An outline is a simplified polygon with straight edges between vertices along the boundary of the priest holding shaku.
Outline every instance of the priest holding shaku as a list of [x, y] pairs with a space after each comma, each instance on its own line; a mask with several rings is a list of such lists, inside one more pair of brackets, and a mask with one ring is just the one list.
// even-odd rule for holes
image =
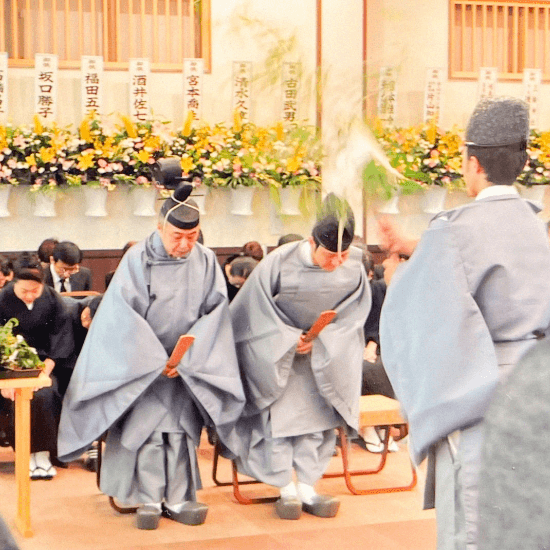
[[[244, 407], [244, 396], [236, 358], [224, 278], [214, 252], [197, 243], [200, 229], [198, 205], [190, 198], [191, 186], [182, 184], [163, 205], [156, 231], [125, 254], [100, 305], [78, 361], [65, 399], [59, 431], [59, 455], [64, 460], [76, 459], [95, 440], [108, 430], [101, 474], [101, 490], [126, 505], [137, 506], [137, 526], [141, 529], [155, 529], [162, 515], [189, 526], [205, 522], [207, 506], [196, 501], [196, 491], [201, 488], [195, 448], [199, 445], [202, 426], [213, 425], [226, 449], [237, 454], [240, 446], [233, 429]], [[186, 334], [192, 343], [186, 353], [177, 343]]]
[[[280, 489], [280, 497], [275, 506], [276, 513], [283, 519], [298, 519], [303, 511], [321, 517], [335, 517], [340, 506], [337, 498], [316, 493], [314, 486], [324, 473], [334, 453], [337, 427], [345, 425], [357, 430], [364, 340], [363, 326], [370, 308], [370, 290], [361, 261], [361, 251], [350, 246], [354, 233], [354, 218], [348, 203], [332, 194], [326, 196], [310, 239], [284, 245], [269, 254], [254, 270], [230, 306], [238, 357], [247, 399], [245, 411], [237, 426], [243, 452], [236, 461], [239, 471]], [[320, 331], [316, 321], [327, 309], [336, 312], [333, 320]], [[318, 328], [312, 335], [309, 331], [314, 324]]]

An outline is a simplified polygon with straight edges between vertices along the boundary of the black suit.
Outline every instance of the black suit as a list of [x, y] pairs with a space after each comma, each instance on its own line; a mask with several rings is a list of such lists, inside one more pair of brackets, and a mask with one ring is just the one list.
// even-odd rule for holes
[[[79, 271], [69, 277], [69, 281], [71, 286], [71, 291], [87, 291], [92, 290], [92, 277], [90, 269], [84, 267], [80, 267]], [[54, 288], [54, 284], [53, 279], [51, 272], [51, 268], [45, 269], [45, 276], [44, 283], [53, 288]]]

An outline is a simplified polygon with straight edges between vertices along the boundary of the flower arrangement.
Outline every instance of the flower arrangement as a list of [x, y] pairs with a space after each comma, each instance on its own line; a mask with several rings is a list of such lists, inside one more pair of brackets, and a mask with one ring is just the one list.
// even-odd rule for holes
[[550, 132], [539, 132], [532, 129], [528, 149], [528, 160], [518, 181], [528, 187], [535, 185], [542, 185], [550, 183]]
[[112, 190], [118, 184], [145, 187], [154, 185], [151, 168], [158, 159], [169, 156], [177, 156], [181, 158], [182, 178], [196, 187], [267, 187], [274, 189], [305, 186], [317, 189], [320, 182], [321, 152], [314, 128], [294, 125], [285, 126], [281, 123], [271, 127], [261, 127], [242, 122], [239, 115], [235, 115], [232, 126], [199, 124], [190, 115], [180, 130], [174, 131], [170, 123], [158, 120], [134, 123], [127, 117], [97, 117], [93, 114], [83, 120], [76, 131], [43, 126], [37, 116], [32, 130], [23, 126], [15, 128], [0, 126], [0, 184], [29, 184], [31, 192], [44, 192], [79, 186], [102, 187]]
[[378, 125], [375, 130], [375, 134], [390, 160], [391, 165], [408, 179], [420, 182], [424, 185], [438, 185], [450, 188], [464, 188], [461, 172], [461, 145], [463, 140], [459, 131], [455, 128], [449, 131], [443, 131], [433, 124], [425, 124], [407, 128], [392, 128], [386, 129]]
[[321, 181], [319, 168], [321, 155], [320, 142], [313, 127], [285, 126], [279, 122], [266, 137], [262, 136], [263, 147], [261, 145], [262, 155], [260, 161], [262, 165], [261, 176], [262, 180], [277, 188], [304, 186], [318, 187]]
[[13, 330], [19, 323], [16, 318], [11, 318], [4, 326], [0, 326], [0, 368], [13, 371], [19, 370], [44, 369], [44, 364], [39, 358], [35, 349], [27, 344], [22, 336], [13, 334]]

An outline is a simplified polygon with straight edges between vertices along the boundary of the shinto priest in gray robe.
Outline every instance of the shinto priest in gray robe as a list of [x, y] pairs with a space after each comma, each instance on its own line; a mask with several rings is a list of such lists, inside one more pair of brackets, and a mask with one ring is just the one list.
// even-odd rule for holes
[[[311, 262], [311, 249], [308, 240], [282, 246], [268, 255], [254, 270], [230, 306], [239, 363], [242, 371], [247, 399], [246, 411], [237, 428], [243, 441], [243, 453], [237, 461], [240, 471], [272, 485], [282, 487], [290, 481], [283, 465], [288, 463], [288, 459], [279, 455], [287, 452], [273, 445], [275, 438], [288, 438], [322, 432], [334, 433], [334, 427], [345, 424], [357, 430], [364, 340], [362, 328], [370, 308], [370, 289], [361, 262], [361, 252], [352, 246], [348, 260], [332, 272], [325, 271]], [[313, 342], [312, 354], [302, 355], [294, 353], [300, 336], [311, 327], [322, 311], [335, 308], [337, 316]], [[326, 465], [317, 472], [315, 464], [311, 464], [310, 479], [298, 479], [312, 485], [322, 474]]]
[[409, 423], [413, 458], [418, 463], [429, 453], [424, 506], [437, 509], [438, 548], [476, 548], [478, 516], [477, 505], [479, 470], [481, 465], [485, 415], [499, 380], [504, 380], [518, 360], [536, 341], [537, 335], [545, 333], [550, 323], [550, 288], [547, 275], [550, 269], [550, 249], [544, 223], [536, 218], [534, 205], [520, 198], [515, 189], [508, 186], [491, 186], [471, 204], [438, 215], [431, 223], [409, 261], [397, 270], [389, 287], [381, 317], [381, 347], [385, 367]]
[[[234, 425], [244, 406], [244, 396], [236, 359], [224, 280], [214, 252], [197, 243], [186, 258], [171, 258], [165, 251], [159, 234], [156, 230], [144, 241], [133, 246], [124, 256], [95, 316], [78, 361], [64, 402], [59, 432], [59, 457], [66, 461], [75, 459], [95, 440], [109, 429], [109, 435], [104, 466], [110, 455], [121, 460], [116, 469], [102, 468], [102, 491], [129, 504], [137, 503], [135, 462], [137, 451], [154, 431], [183, 432], [197, 447], [204, 422], [215, 425], [220, 438], [227, 448], [236, 455], [239, 451], [239, 443], [235, 435]], [[169, 356], [181, 334], [192, 334], [197, 338], [179, 363], [177, 377], [170, 379], [162, 374]], [[195, 452], [188, 444], [191, 469], [189, 476], [196, 488], [200, 488]]]
[[437, 215], [423, 235], [410, 260], [398, 268], [388, 289], [381, 316], [381, 346], [385, 368], [409, 422], [413, 457], [418, 464], [432, 445], [454, 431], [470, 426], [483, 418], [499, 378], [506, 374], [524, 352], [535, 343], [537, 331], [545, 331], [550, 323], [550, 286], [547, 281], [550, 270], [550, 249], [544, 225], [534, 214], [540, 209], [515, 193], [487, 197]]

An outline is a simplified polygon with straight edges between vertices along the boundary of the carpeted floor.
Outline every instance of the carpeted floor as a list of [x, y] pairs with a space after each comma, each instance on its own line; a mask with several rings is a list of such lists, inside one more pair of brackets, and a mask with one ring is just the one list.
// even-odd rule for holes
[[[223, 550], [227, 549], [266, 550], [378, 549], [383, 550], [432, 550], [436, 548], [435, 519], [434, 511], [422, 511], [420, 488], [408, 492], [355, 496], [349, 493], [342, 478], [322, 479], [317, 490], [339, 496], [341, 503], [339, 514], [334, 519], [320, 519], [304, 513], [299, 521], [281, 520], [275, 515], [272, 504], [241, 505], [234, 500], [231, 487], [216, 487], [211, 478], [212, 447], [204, 440], [198, 452], [204, 487], [198, 498], [209, 505], [207, 521], [203, 526], [189, 527], [163, 518], [157, 531], [141, 531], [136, 529], [134, 515], [120, 515], [111, 508], [107, 497], [96, 488], [95, 475], [84, 469], [81, 461], [72, 462], [68, 469], [61, 469], [53, 481], [32, 481], [31, 486], [31, 503], [34, 538], [23, 539], [15, 530], [14, 523], [16, 500], [14, 473], [14, 455], [11, 449], [0, 449], [0, 512], [14, 533], [22, 550], [166, 550], [170, 549]], [[366, 488], [408, 483], [410, 473], [406, 449], [389, 456], [387, 467], [379, 474], [355, 479], [356, 485]], [[353, 446], [352, 457], [354, 467], [372, 467], [378, 458]], [[263, 485], [252, 485], [242, 489], [244, 493], [257, 496], [270, 493], [271, 489]], [[222, 480], [229, 479], [229, 463], [222, 459], [218, 476]], [[330, 469], [337, 472], [341, 465], [340, 456], [333, 458]]]

